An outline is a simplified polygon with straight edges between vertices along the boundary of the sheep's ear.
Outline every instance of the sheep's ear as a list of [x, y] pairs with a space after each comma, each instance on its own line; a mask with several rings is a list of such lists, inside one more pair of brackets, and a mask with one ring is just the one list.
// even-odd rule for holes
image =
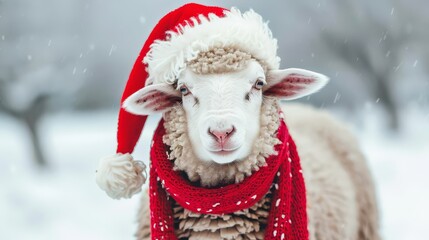
[[139, 115], [150, 115], [156, 113], [160, 113], [164, 112], [173, 106], [176, 102], [181, 101], [180, 93], [170, 84], [163, 83], [161, 84], [150, 85], [141, 89], [130, 96], [123, 102], [122, 107], [127, 111], [134, 114]]
[[325, 86], [329, 80], [327, 76], [314, 72], [302, 69], [294, 68], [288, 68], [290, 69], [278, 70], [272, 70], [268, 72], [268, 84], [263, 88], [264, 92], [264, 95], [277, 97], [281, 99], [290, 100], [299, 98], [316, 92]]

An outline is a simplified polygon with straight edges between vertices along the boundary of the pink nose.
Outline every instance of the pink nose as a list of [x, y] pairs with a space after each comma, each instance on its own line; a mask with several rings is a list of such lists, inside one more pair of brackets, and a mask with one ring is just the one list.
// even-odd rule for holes
[[235, 129], [233, 126], [229, 128], [224, 130], [213, 130], [209, 129], [209, 134], [213, 136], [218, 142], [222, 143], [224, 142], [234, 134], [235, 130]]

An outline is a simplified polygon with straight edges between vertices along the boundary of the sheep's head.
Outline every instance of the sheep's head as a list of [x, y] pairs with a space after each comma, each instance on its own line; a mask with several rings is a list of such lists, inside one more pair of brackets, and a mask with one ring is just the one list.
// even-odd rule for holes
[[135, 114], [148, 115], [167, 111], [176, 104], [181, 103], [186, 114], [188, 129], [188, 134], [195, 154], [200, 160], [211, 161], [221, 164], [230, 163], [245, 158], [250, 154], [253, 144], [259, 133], [260, 127], [260, 113], [264, 96], [270, 96], [288, 100], [299, 98], [316, 92], [326, 84], [328, 79], [323, 75], [310, 71], [299, 69], [269, 70], [248, 54], [238, 51], [215, 50], [200, 54], [198, 58], [188, 63], [186, 68], [174, 84], [156, 83], [145, 87], [128, 98], [124, 103], [126, 110]]

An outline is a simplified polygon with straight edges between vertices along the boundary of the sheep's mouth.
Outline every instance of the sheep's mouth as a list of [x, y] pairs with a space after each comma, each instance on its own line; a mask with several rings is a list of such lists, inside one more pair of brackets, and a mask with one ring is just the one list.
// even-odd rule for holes
[[224, 156], [229, 155], [234, 153], [239, 149], [237, 148], [235, 149], [229, 150], [221, 149], [217, 151], [209, 151], [212, 153], [216, 155]]

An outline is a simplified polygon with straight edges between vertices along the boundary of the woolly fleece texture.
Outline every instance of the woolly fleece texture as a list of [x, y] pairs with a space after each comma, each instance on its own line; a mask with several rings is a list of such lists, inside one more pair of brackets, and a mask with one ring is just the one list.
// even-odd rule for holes
[[281, 106], [286, 115], [286, 121], [297, 146], [301, 159], [305, 182], [307, 187], [307, 197], [310, 233], [310, 239], [327, 240], [341, 239], [360, 240], [380, 240], [379, 233], [377, 203], [373, 181], [366, 160], [361, 151], [358, 143], [353, 135], [344, 124], [336, 120], [328, 113], [308, 106], [297, 104]]
[[187, 67], [195, 73], [200, 74], [205, 74], [224, 73], [236, 71], [243, 69], [247, 65], [249, 60], [253, 58], [251, 55], [234, 48], [216, 48], [209, 51], [204, 52], [200, 52], [197, 58], [187, 63]]

